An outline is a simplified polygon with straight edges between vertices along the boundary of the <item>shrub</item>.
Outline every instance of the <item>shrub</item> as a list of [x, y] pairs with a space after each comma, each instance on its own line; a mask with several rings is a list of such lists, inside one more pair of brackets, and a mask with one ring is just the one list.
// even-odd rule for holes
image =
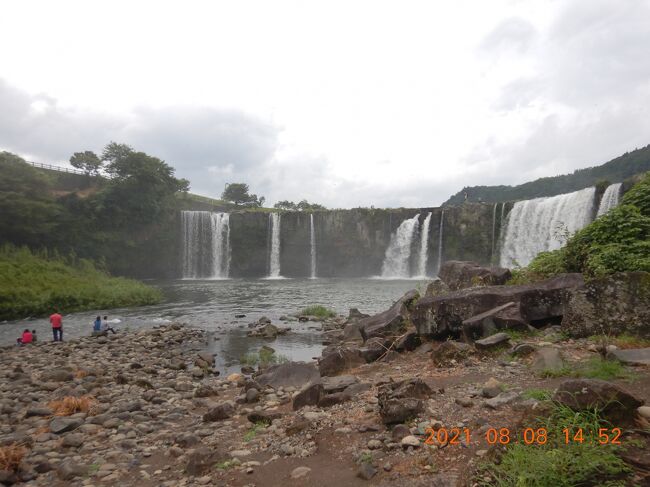
[[10, 445], [0, 447], [0, 470], [3, 470], [11, 472], [15, 472], [19, 470], [22, 460], [27, 452], [25, 448], [16, 444], [12, 444]]
[[336, 315], [335, 311], [329, 309], [321, 305], [313, 305], [303, 309], [300, 313], [302, 315], [315, 316], [321, 318], [328, 318], [335, 317]]
[[48, 405], [50, 409], [54, 412], [55, 416], [68, 416], [80, 412], [91, 413], [95, 410], [96, 404], [96, 400], [91, 396], [87, 395], [79, 397], [67, 396], [60, 400], [51, 401]]

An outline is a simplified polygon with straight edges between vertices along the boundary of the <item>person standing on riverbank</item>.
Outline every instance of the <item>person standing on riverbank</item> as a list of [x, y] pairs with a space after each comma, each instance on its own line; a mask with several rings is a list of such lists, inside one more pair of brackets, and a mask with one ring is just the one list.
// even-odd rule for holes
[[53, 341], [63, 341], [62, 318], [61, 314], [56, 311], [50, 317], [50, 322], [52, 326], [53, 336]]

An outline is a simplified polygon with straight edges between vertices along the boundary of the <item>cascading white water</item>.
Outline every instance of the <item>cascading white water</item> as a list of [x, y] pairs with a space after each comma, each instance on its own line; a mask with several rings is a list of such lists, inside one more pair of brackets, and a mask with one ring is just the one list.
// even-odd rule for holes
[[597, 216], [601, 216], [605, 214], [613, 208], [618, 206], [620, 194], [622, 183], [616, 183], [608, 186], [605, 191], [601, 199], [598, 210]]
[[571, 235], [585, 226], [590, 222], [594, 204], [595, 188], [591, 187], [571, 193], [516, 202], [507, 217], [507, 222], [501, 255], [501, 267], [527, 266], [539, 252], [559, 249], [565, 242], [566, 233]]
[[269, 214], [269, 220], [271, 228], [271, 248], [269, 256], [269, 278], [277, 278], [281, 277], [280, 272], [280, 234], [281, 214], [273, 212]]
[[429, 230], [432, 213], [429, 212], [423, 222], [420, 233], [420, 246], [418, 266], [418, 271], [417, 276], [425, 277], [428, 259], [428, 250]]
[[411, 247], [416, 230], [418, 226], [419, 213], [412, 218], [403, 221], [391, 237], [382, 265], [382, 272], [381, 276], [385, 278], [410, 278], [410, 273], [409, 265], [410, 263]]
[[495, 203], [493, 208], [493, 212], [492, 233], [492, 239], [491, 258], [491, 262], [494, 258], [495, 247], [496, 229], [496, 217], [497, 207], [498, 203]]
[[315, 234], [314, 221], [314, 217], [313, 212], [310, 216], [310, 234], [311, 266], [311, 278], [314, 279], [316, 278], [316, 245]]
[[227, 278], [229, 274], [230, 260], [230, 241], [229, 213], [216, 213], [205, 211], [182, 211], [181, 215], [183, 250], [183, 263], [182, 268], [183, 278], [193, 279], [198, 278]]
[[438, 245], [438, 250], [436, 274], [439, 274], [440, 269], [442, 265], [443, 259], [442, 260], [443, 246], [444, 220], [444, 209], [442, 209], [441, 214], [439, 226]]

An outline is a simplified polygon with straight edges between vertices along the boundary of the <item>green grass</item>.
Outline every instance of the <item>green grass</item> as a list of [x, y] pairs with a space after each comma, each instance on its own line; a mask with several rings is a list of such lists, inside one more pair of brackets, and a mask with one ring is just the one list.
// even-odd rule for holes
[[50, 256], [45, 252], [34, 253], [27, 249], [6, 245], [0, 248], [0, 320], [20, 319], [26, 317], [48, 315], [56, 309], [63, 313], [95, 309], [105, 309], [158, 303], [163, 298], [160, 291], [137, 281], [129, 279], [112, 277], [96, 267], [94, 263], [88, 260], [71, 257], [62, 257], [56, 254]]
[[588, 378], [605, 380], [622, 379], [631, 380], [636, 376], [621, 363], [616, 360], [604, 360], [599, 357], [593, 357], [584, 362], [572, 365], [566, 365], [560, 369], [555, 370], [549, 369], [541, 372], [540, 376], [544, 378], [572, 377], [581, 378]]
[[506, 329], [500, 330], [498, 331], [505, 333], [509, 336], [511, 340], [524, 340], [536, 336], [540, 334], [538, 330], [532, 331], [523, 331], [512, 329]]
[[225, 460], [227, 461], [220, 462], [216, 464], [215, 465], [216, 468], [220, 470], [228, 470], [236, 465], [235, 464], [234, 462], [229, 460]]
[[255, 366], [259, 364], [260, 366], [265, 367], [269, 365], [285, 363], [290, 362], [289, 358], [284, 355], [273, 352], [263, 348], [258, 352], [250, 352], [245, 354], [240, 357], [239, 361], [241, 365]]
[[594, 343], [599, 344], [605, 343], [606, 344], [612, 344], [624, 349], [637, 348], [643, 348], [650, 347], [650, 339], [635, 336], [627, 333], [622, 334], [614, 337], [610, 337], [602, 335], [593, 335], [587, 338], [588, 340]]
[[248, 442], [255, 438], [255, 437], [259, 431], [265, 429], [268, 425], [267, 423], [263, 422], [258, 422], [253, 425], [253, 426], [243, 437], [244, 441]]
[[[544, 428], [547, 433], [547, 442], [541, 446], [535, 443], [527, 445], [521, 441], [509, 443], [498, 464], [490, 463], [483, 464], [479, 472], [478, 485], [505, 487], [542, 487], [553, 486], [562, 487], [587, 486], [626, 486], [625, 478], [631, 472], [630, 468], [617, 454], [621, 447], [616, 445], [598, 443], [596, 433], [599, 428], [612, 428], [611, 424], [602, 418], [598, 410], [576, 412], [567, 407], [557, 403], [552, 403], [552, 410], [548, 418], [539, 418], [529, 426], [535, 429]], [[574, 441], [573, 437], [580, 427], [583, 431], [583, 442]], [[566, 444], [565, 427], [570, 431], [570, 442]]]
[[522, 392], [522, 397], [526, 399], [534, 399], [540, 401], [545, 401], [550, 399], [552, 395], [552, 391], [545, 389], [530, 389]]
[[325, 307], [320, 305], [313, 305], [303, 309], [300, 313], [302, 315], [315, 316], [321, 318], [331, 318], [336, 316], [336, 312]]

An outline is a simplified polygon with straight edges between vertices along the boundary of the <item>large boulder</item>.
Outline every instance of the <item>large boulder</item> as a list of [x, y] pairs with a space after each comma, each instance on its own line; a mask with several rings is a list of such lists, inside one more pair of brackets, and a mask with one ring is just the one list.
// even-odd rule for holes
[[633, 417], [636, 409], [645, 402], [620, 386], [610, 382], [596, 379], [573, 379], [562, 382], [554, 395], [554, 400], [576, 411], [598, 409], [610, 420], [626, 421]]
[[366, 363], [366, 362], [359, 349], [341, 347], [327, 353], [319, 360], [318, 367], [321, 376], [334, 376], [350, 369]]
[[292, 407], [294, 411], [309, 405], [317, 405], [324, 394], [324, 388], [320, 381], [312, 384], [309, 384], [300, 391], [293, 399]]
[[300, 389], [307, 384], [318, 382], [320, 378], [320, 374], [315, 365], [302, 362], [290, 362], [272, 366], [265, 369], [263, 373], [255, 378], [256, 382], [262, 386], [270, 386], [276, 389], [280, 387], [292, 387]]
[[372, 337], [396, 337], [404, 333], [407, 327], [410, 312], [419, 295], [418, 290], [411, 290], [406, 293], [386, 311], [364, 319], [359, 321], [359, 330], [365, 342]]
[[640, 336], [648, 336], [650, 332], [650, 273], [644, 272], [626, 272], [592, 280], [581, 289], [574, 290], [568, 300], [565, 313], [561, 324], [563, 331], [575, 337], [584, 337], [596, 334], [619, 334], [625, 332]]
[[378, 401], [381, 417], [384, 424], [391, 424], [402, 423], [414, 418], [424, 410], [424, 399], [429, 398], [432, 392], [428, 385], [420, 379], [409, 379], [399, 382], [391, 383], [383, 385], [379, 388], [378, 395]]
[[474, 262], [464, 261], [448, 261], [443, 263], [438, 274], [439, 278], [453, 291], [480, 286], [504, 285], [511, 276], [511, 273], [509, 269], [498, 267], [484, 267]]
[[518, 305], [518, 314], [525, 323], [545, 322], [563, 317], [566, 304], [572, 292], [585, 285], [581, 274], [562, 274], [553, 278], [527, 285], [509, 286], [505, 285], [473, 288], [456, 291], [446, 295], [420, 298], [415, 305], [410, 317], [420, 335], [445, 336], [451, 334], [461, 334], [463, 321], [512, 302]]
[[463, 332], [463, 336], [468, 342], [474, 339], [478, 336], [489, 336], [499, 329], [507, 328], [520, 329], [526, 329], [528, 326], [520, 316], [518, 305], [512, 301], [465, 320], [462, 321]]

